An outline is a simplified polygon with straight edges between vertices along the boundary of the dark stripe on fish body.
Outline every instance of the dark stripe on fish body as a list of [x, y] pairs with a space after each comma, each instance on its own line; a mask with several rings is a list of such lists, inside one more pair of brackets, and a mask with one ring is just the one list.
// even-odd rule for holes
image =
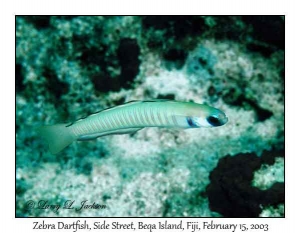
[[147, 109], [148, 109], [145, 105], [144, 110], [144, 112], [146, 123], [147, 126], [149, 123], [149, 118], [147, 113]]
[[131, 113], [130, 109], [127, 109], [125, 112], [126, 119], [127, 123], [127, 126], [131, 126], [133, 122], [131, 120], [131, 116], [130, 118]]
[[153, 111], [153, 107], [150, 107], [150, 114], [152, 121], [152, 122], [153, 125], [157, 124], [155, 120], [154, 114]]
[[127, 126], [126, 111], [126, 109], [124, 110], [125, 109], [121, 110], [121, 119], [123, 123], [123, 126]]
[[192, 127], [197, 127], [197, 125], [196, 125], [191, 117], [186, 117], [186, 120], [189, 126]]
[[134, 125], [135, 123], [133, 115], [134, 110], [132, 107], [129, 111], [129, 116], [131, 123], [131, 125]]
[[113, 118], [111, 114], [110, 113], [107, 117], [111, 126], [113, 127], [111, 128], [116, 128], [116, 126], [113, 121]]
[[96, 123], [100, 129], [103, 129], [103, 127], [102, 123], [101, 118], [96, 118]]
[[144, 117], [143, 116], [144, 121], [144, 125], [148, 125], [148, 120], [147, 117], [148, 119], [147, 114], [147, 110], [146, 112], [147, 108], [145, 105], [142, 110], [143, 115]]
[[132, 113], [132, 108], [131, 108], [129, 109], [128, 110], [128, 119], [130, 123], [130, 126], [135, 125], [135, 124]]
[[113, 123], [115, 126], [115, 128], [118, 128], [119, 127], [119, 123], [118, 125], [116, 114], [114, 114], [116, 113], [112, 114], [112, 119]]
[[162, 126], [163, 124], [162, 117], [161, 116], [160, 109], [158, 109], [157, 113], [158, 119], [161, 124]]
[[167, 125], [171, 125], [171, 124], [168, 117], [167, 112], [168, 111], [164, 111], [164, 115], [166, 122]]
[[88, 126], [87, 128], [87, 124], [83, 123], [82, 125], [83, 131], [84, 133], [88, 133], [89, 131]]
[[120, 120], [117, 113], [116, 112], [113, 116], [113, 117], [115, 121], [117, 126], [119, 127], [123, 124], [120, 122]]
[[111, 128], [111, 127], [108, 121], [107, 115], [106, 114], [103, 118], [106, 126], [108, 130], [109, 129]]
[[94, 119], [90, 121], [91, 126], [92, 124], [93, 131], [97, 131], [98, 126], [97, 125], [95, 120]]
[[175, 126], [179, 126], [179, 125], [175, 116], [176, 115], [172, 115], [172, 119]]
[[136, 109], [137, 108], [133, 107], [133, 113], [135, 120], [137, 124], [141, 124], [140, 123], [139, 119], [137, 115]]
[[146, 107], [145, 110], [146, 115], [147, 125], [151, 125], [150, 114], [150, 108], [148, 107]]
[[138, 112], [139, 117], [141, 124], [141, 125], [145, 125], [145, 121], [143, 116], [144, 116], [142, 112], [143, 112], [142, 109], [139, 111]]
[[118, 113], [118, 117], [119, 115], [118, 119], [120, 120], [121, 124], [121, 125], [125, 125], [125, 122], [123, 118], [123, 112], [121, 108], [119, 112]]

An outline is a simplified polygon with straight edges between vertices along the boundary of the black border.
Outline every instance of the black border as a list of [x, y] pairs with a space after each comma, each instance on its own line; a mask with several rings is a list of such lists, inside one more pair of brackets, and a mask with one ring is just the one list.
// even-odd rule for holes
[[[15, 219], [60, 219], [107, 219], [114, 218], [112, 219], [121, 218], [127, 218], [131, 219], [132, 218], [137, 219], [135, 218], [142, 219], [148, 218], [155, 219], [168, 219], [177, 218], [182, 219], [187, 218], [198, 219], [196, 218], [205, 219], [220, 219], [224, 218], [229, 219], [236, 219], [231, 217], [201, 217], [203, 216], [193, 217], [184, 216], [176, 217], [103, 217], [99, 216], [95, 217], [65, 217], [61, 216], [57, 217], [44, 217], [38, 216], [34, 217], [32, 216], [24, 217], [16, 216], [17, 208], [16, 210], [17, 205], [16, 194], [16, 132], [16, 108], [17, 110], [16, 101], [16, 84], [15, 87]], [[286, 120], [285, 108], [286, 104], [285, 99], [285, 91], [286, 87], [285, 78], [285, 73], [283, 78], [284, 88], [284, 147], [284, 189], [285, 193], [284, 210], [284, 217], [237, 217], [237, 219], [274, 219], [279, 219], [286, 218], [286, 165], [285, 161], [286, 157], [285, 155], [286, 141], [285, 142], [286, 134], [285, 128], [286, 124], [285, 118]], [[75, 16], [73, 17], [80, 16], [167, 16], [165, 15], [15, 15], [15, 66], [16, 64], [16, 56], [17, 58], [16, 51], [17, 40], [16, 29], [16, 18], [20, 16], [50, 16], [48, 17], [55, 16]], [[285, 69], [286, 61], [285, 57], [285, 53], [286, 41], [285, 42], [286, 30], [285, 26], [286, 22], [284, 19], [284, 71]], [[203, 16], [247, 16], [245, 15], [200, 15]], [[249, 16], [283, 16], [286, 20], [286, 15], [246, 15]], [[198, 15], [179, 15], [181, 16], [196, 16]], [[16, 77], [16, 69], [15, 71], [15, 79]]]

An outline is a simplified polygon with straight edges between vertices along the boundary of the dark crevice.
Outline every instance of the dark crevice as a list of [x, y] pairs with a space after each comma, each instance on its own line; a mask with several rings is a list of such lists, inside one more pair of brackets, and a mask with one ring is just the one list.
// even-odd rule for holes
[[230, 89], [228, 92], [223, 95], [223, 98], [224, 102], [232, 106], [240, 107], [245, 108], [249, 108], [254, 110], [256, 114], [256, 120], [260, 122], [262, 122], [268, 119], [273, 116], [273, 113], [270, 111], [259, 106], [256, 102], [251, 99], [249, 99], [244, 96], [243, 96], [242, 92], [237, 90], [238, 89]]
[[207, 27], [203, 18], [199, 16], [145, 16], [143, 17], [142, 18], [142, 22], [145, 29], [153, 28], [161, 30], [166, 30], [166, 35], [180, 39], [189, 35], [193, 36], [197, 35], [201, 35], [201, 34]]
[[171, 100], [175, 100], [175, 95], [173, 94], [168, 94], [162, 95], [164, 94], [159, 94], [157, 97], [157, 99]]
[[239, 154], [232, 156], [228, 155], [221, 159], [220, 160], [217, 166], [210, 174], [210, 183], [207, 188], [207, 193], [209, 201], [210, 209], [219, 213], [226, 217], [258, 217], [262, 210], [262, 207], [275, 206], [284, 203], [284, 183], [275, 183], [269, 190], [261, 190], [251, 185], [254, 176], [254, 172], [260, 168], [262, 164], [267, 164], [271, 165], [275, 162], [275, 158], [279, 156], [284, 156], [284, 151], [280, 150], [281, 151], [274, 151], [264, 152], [261, 157], [259, 157], [253, 153]]
[[51, 93], [53, 95], [56, 100], [55, 103], [57, 103], [61, 98], [64, 94], [68, 93], [69, 89], [69, 88], [68, 84], [59, 80], [55, 72], [49, 68], [44, 67], [43, 75], [47, 80], [47, 82], [46, 87], [50, 94]]
[[25, 88], [25, 86], [23, 82], [24, 80], [24, 76], [22, 70], [22, 65], [18, 64], [16, 64], [15, 69], [15, 75], [16, 75], [15, 79], [16, 83], [15, 82], [16, 88], [16, 92], [19, 93], [17, 92], [22, 92]]
[[284, 21], [281, 17], [282, 16], [243, 16], [242, 18], [248, 25], [252, 26], [253, 30], [252, 34], [255, 40], [262, 41], [275, 46], [280, 49], [284, 49], [284, 38], [285, 34]]
[[121, 39], [117, 54], [118, 55], [119, 63], [121, 67], [120, 81], [120, 85], [125, 88], [131, 87], [130, 86], [136, 76], [138, 75], [139, 71], [140, 61], [139, 57], [140, 53], [140, 49], [136, 39], [124, 38], [125, 39]]
[[23, 16], [27, 22], [31, 23], [32, 24], [38, 29], [46, 29], [50, 27], [50, 24], [51, 16]]
[[170, 49], [163, 54], [163, 58], [168, 62], [169, 62], [173, 63], [176, 69], [181, 69], [183, 66], [187, 57], [187, 52], [181, 49]]

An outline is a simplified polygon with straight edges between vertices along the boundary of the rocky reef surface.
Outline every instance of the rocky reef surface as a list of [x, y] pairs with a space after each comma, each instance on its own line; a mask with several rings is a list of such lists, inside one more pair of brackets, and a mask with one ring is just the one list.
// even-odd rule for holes
[[[62, 16], [16, 16], [16, 216], [22, 217], [37, 216], [110, 216], [171, 217], [175, 216], [206, 217], [245, 217], [284, 216], [284, 17], [275, 16]], [[230, 121], [223, 127], [182, 130], [148, 128], [131, 135], [118, 135], [103, 137], [93, 141], [74, 143], [57, 155], [50, 154], [45, 143], [38, 136], [34, 128], [40, 125], [74, 121], [99, 110], [133, 100], [157, 99], [156, 98], [204, 103], [223, 110]], [[72, 202], [79, 210], [62, 208], [64, 204]], [[82, 202], [90, 206], [80, 209]], [[62, 205], [57, 211], [53, 205]], [[34, 206], [28, 204], [30, 200], [34, 202]]]

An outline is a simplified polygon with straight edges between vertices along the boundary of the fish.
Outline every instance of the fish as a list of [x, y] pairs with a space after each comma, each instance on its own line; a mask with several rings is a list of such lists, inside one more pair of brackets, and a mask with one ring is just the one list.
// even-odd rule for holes
[[204, 104], [200, 104], [192, 102], [184, 102], [172, 100], [164, 100], [157, 99], [153, 100], [138, 100], [125, 103], [124, 104], [101, 110], [86, 117], [70, 123], [65, 123], [41, 126], [37, 130], [38, 134], [48, 142], [50, 153], [56, 154], [75, 141], [86, 141], [109, 135], [126, 134], [134, 133], [146, 127], [173, 128], [187, 129], [191, 128], [212, 127], [216, 127], [221, 126], [227, 123], [228, 119], [224, 112], [216, 108]]

